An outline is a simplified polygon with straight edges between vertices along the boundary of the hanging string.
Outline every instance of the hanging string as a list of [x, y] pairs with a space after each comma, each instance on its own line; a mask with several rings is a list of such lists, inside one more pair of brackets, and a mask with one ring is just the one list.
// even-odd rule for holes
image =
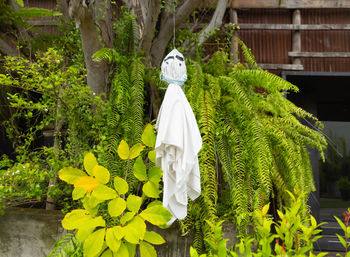
[[174, 0], [173, 7], [173, 46], [175, 50], [176, 46], [175, 48], [176, 31], [175, 25], [176, 21], [176, 0]]

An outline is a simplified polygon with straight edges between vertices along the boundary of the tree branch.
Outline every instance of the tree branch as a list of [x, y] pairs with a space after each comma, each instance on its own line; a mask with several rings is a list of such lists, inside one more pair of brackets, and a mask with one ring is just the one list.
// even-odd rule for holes
[[20, 56], [19, 52], [15, 48], [11, 46], [5, 41], [1, 38], [0, 39], [0, 52], [6, 55], [11, 56]]
[[147, 3], [149, 4], [147, 8], [148, 11], [146, 16], [144, 29], [140, 46], [140, 49], [144, 50], [144, 55], [149, 58], [150, 52], [151, 47], [157, 21], [161, 8], [161, 0], [152, 0]]
[[[151, 50], [152, 64], [158, 66], [159, 66], [164, 55], [165, 50], [167, 46], [173, 35], [173, 27], [174, 25], [173, 14], [168, 17], [161, 27], [158, 36], [154, 39]], [[189, 16], [200, 4], [201, 0], [186, 0], [177, 10], [175, 16], [175, 28], [177, 28], [183, 23], [184, 23]]]
[[216, 7], [215, 11], [209, 24], [200, 32], [199, 39], [199, 45], [202, 45], [209, 37], [211, 32], [215, 30], [217, 28], [221, 26], [222, 22], [227, 6], [228, 0], [219, 0]]

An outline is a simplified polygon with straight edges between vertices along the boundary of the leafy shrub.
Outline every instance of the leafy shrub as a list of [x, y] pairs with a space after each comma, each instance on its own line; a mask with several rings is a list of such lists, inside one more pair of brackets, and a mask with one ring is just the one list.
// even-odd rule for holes
[[[208, 241], [210, 248], [209, 254], [202, 254], [199, 257], [223, 257], [230, 256], [234, 257], [243, 256], [316, 256], [320, 257], [325, 256], [329, 253], [313, 254], [313, 245], [321, 236], [316, 235], [322, 231], [318, 228], [321, 224], [317, 225], [316, 220], [311, 215], [305, 218], [300, 213], [302, 202], [302, 197], [296, 197], [288, 191], [291, 198], [291, 207], [287, 207], [282, 211], [278, 210], [278, 214], [280, 219], [278, 222], [274, 222], [268, 213], [269, 207], [269, 203], [259, 210], [255, 210], [254, 215], [255, 225], [253, 234], [244, 237], [235, 245], [230, 249], [225, 248], [227, 239], [224, 239], [221, 231], [221, 222], [214, 224], [209, 222], [209, 224], [215, 232], [214, 238]], [[191, 257], [198, 257], [197, 250], [191, 247]], [[276, 232], [272, 232], [273, 226]]]
[[[156, 200], [160, 195], [159, 185], [162, 175], [162, 170], [156, 166], [150, 167], [148, 170], [140, 155], [146, 146], [154, 147], [155, 141], [155, 136], [152, 125], [148, 124], [145, 129], [142, 138], [144, 145], [139, 143], [130, 148], [124, 140], [119, 143], [118, 152], [120, 158], [128, 161], [137, 158], [132, 168], [132, 172], [142, 185], [142, 195], [138, 196], [130, 188], [126, 180], [118, 176], [111, 177], [110, 172], [104, 167], [99, 165], [93, 153], [86, 154], [84, 158], [84, 167], [86, 172], [76, 168], [68, 167], [61, 169], [58, 174], [61, 179], [70, 184], [74, 185], [72, 196], [74, 200], [80, 200], [83, 205], [83, 209], [76, 209], [66, 214], [62, 222], [64, 228], [70, 230], [76, 230], [76, 236], [79, 242], [83, 243], [84, 256], [90, 257], [101, 256], [135, 256], [136, 245], [139, 245], [141, 256], [157, 256], [155, 249], [151, 244], [161, 244], [165, 242], [163, 238], [155, 232], [146, 230], [146, 221], [162, 228], [172, 217], [160, 201]], [[149, 160], [155, 161], [154, 149], [148, 153]], [[125, 179], [129, 171], [129, 164], [124, 173]]]

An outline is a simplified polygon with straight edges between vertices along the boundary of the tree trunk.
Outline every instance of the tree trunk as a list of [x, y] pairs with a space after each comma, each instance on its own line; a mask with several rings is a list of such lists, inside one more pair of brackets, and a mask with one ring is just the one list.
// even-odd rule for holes
[[87, 82], [90, 88], [94, 93], [99, 94], [107, 92], [107, 87], [109, 71], [109, 66], [106, 61], [94, 62], [92, 59], [92, 55], [103, 47], [112, 47], [112, 40], [113, 36], [112, 25], [112, 21], [111, 4], [110, 0], [97, 0], [88, 2], [88, 1], [71, 0], [69, 4], [69, 12], [71, 17], [75, 18], [76, 24], [80, 29], [82, 42], [82, 47], [84, 55], [84, 59], [87, 71]]

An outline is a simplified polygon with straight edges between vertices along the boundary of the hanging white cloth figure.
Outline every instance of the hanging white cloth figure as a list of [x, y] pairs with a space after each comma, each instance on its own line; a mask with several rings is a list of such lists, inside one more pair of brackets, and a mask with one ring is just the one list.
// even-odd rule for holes
[[174, 48], [165, 58], [161, 66], [161, 79], [169, 83], [159, 113], [156, 124], [156, 128], [158, 131], [155, 148], [156, 152], [156, 164], [162, 168], [164, 185], [163, 192], [163, 204], [174, 217], [167, 224], [173, 223], [176, 219], [184, 219], [187, 215], [188, 196], [193, 200], [197, 198], [201, 193], [199, 164], [197, 155], [202, 146], [202, 141], [196, 120], [191, 107], [181, 87], [187, 79], [187, 73], [183, 55]]

